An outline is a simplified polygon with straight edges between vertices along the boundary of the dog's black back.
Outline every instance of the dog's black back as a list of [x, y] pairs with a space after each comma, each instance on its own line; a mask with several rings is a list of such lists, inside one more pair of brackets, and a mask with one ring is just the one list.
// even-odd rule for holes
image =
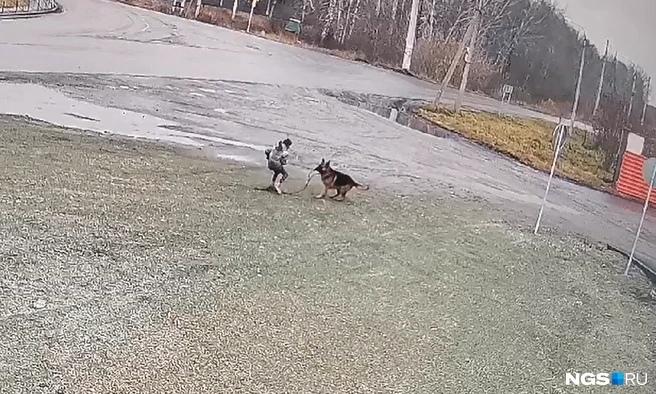
[[334, 170], [335, 178], [334, 185], [335, 187], [348, 186], [352, 186], [356, 187], [360, 185], [352, 179], [352, 177], [339, 171]]

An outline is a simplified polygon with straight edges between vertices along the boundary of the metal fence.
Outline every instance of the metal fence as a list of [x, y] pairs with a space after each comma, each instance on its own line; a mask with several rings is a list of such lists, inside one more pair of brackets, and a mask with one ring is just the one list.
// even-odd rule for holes
[[0, 15], [5, 14], [26, 14], [52, 11], [57, 9], [58, 5], [55, 0], [0, 0]]

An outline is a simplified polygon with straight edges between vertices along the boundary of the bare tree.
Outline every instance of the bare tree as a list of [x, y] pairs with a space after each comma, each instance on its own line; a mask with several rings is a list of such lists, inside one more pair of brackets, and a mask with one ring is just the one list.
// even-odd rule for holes
[[338, 4], [337, 5], [338, 0], [328, 0], [327, 12], [321, 16], [322, 27], [320, 40], [321, 44], [323, 44], [329, 33], [336, 16]]
[[255, 7], [257, 3], [257, 0], [251, 0], [251, 6], [249, 14], [248, 22], [246, 31], [250, 33], [250, 29], [254, 12]]
[[542, 7], [542, 3], [530, 0], [532, 1], [528, 1], [528, 6], [523, 8], [516, 14], [510, 15], [508, 25], [499, 36], [502, 41], [501, 49], [495, 63], [501, 65], [506, 65], [517, 47], [521, 43], [526, 44], [540, 37], [538, 33], [542, 27], [544, 21], [548, 14], [548, 8]]
[[472, 27], [470, 43], [466, 50], [466, 54], [464, 60], [465, 64], [461, 81], [459, 92], [454, 104], [454, 111], [459, 113], [462, 103], [464, 94], [467, 86], [470, 67], [473, 60], [475, 47], [477, 40], [477, 36], [485, 5], [485, 0], [479, 0], [475, 10], [475, 16], [472, 22]]
[[644, 101], [640, 124], [643, 128], [645, 123], [645, 118], [648, 105], [651, 86], [651, 77], [649, 77], [647, 83], [646, 89], [644, 90], [643, 101]]
[[[463, 56], [466, 46], [470, 46], [470, 79], [467, 86], [495, 94], [502, 82], [515, 85], [517, 99], [538, 104], [553, 101], [553, 111], [567, 113], [574, 97], [572, 88], [575, 84], [580, 55], [578, 38], [575, 29], [568, 25], [562, 13], [554, 5], [553, 0], [483, 0], [481, 9], [478, 33], [474, 41], [466, 33], [476, 15], [473, 5], [477, 0], [291, 0], [287, 0], [284, 6], [303, 21], [305, 38], [323, 45], [362, 52], [368, 60], [396, 67], [400, 66], [430, 78], [438, 77], [448, 86], [454, 78], [455, 72], [463, 68]], [[612, 89], [626, 91], [631, 76], [626, 77], [625, 66], [618, 61], [617, 83], [610, 76], [611, 61], [607, 65], [604, 91], [599, 108], [601, 112]], [[581, 89], [581, 116], [588, 116], [595, 103], [598, 73], [591, 83], [591, 77], [585, 77]], [[636, 124], [640, 121], [638, 108], [642, 109], [645, 80], [636, 84], [635, 112]], [[599, 70], [603, 64], [597, 51], [591, 50], [586, 56], [586, 66]], [[625, 98], [614, 102], [628, 103], [628, 93]]]
[[197, 2], [195, 11], [194, 18], [197, 19], [200, 13], [200, 12], [202, 5], [202, 0], [196, 0]]

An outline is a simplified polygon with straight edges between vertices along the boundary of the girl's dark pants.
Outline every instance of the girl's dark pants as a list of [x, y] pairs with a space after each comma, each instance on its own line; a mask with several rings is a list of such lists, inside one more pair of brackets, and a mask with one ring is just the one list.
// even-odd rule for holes
[[270, 161], [269, 160], [268, 167], [273, 173], [272, 182], [275, 183], [279, 175], [282, 175], [281, 182], [281, 183], [285, 181], [287, 179], [288, 175], [288, 174], [283, 165], [279, 163]]

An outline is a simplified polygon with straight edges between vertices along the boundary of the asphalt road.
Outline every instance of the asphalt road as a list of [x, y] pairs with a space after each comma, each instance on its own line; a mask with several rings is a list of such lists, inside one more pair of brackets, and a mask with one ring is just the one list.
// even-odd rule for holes
[[[123, 74], [207, 79], [342, 90], [411, 98], [432, 99], [435, 94], [435, 86], [397, 73], [303, 49], [282, 44], [234, 31], [103, 0], [62, 0], [64, 13], [27, 21], [3, 21], [0, 25], [0, 70], [15, 71]], [[497, 100], [468, 93], [464, 104], [475, 108], [554, 120], [555, 118], [516, 106], [501, 106]], [[455, 92], [451, 89], [445, 93], [445, 102], [452, 102]]]
[[13, 16], [31, 16], [36, 13], [40, 13], [44, 11], [51, 11], [56, 7], [56, 3], [49, 0], [31, 0], [27, 1], [5, 0], [0, 0], [0, 19], [4, 17], [9, 18]]
[[[218, 156], [246, 162], [260, 163], [262, 147], [287, 134], [295, 138], [296, 164], [306, 170], [321, 156], [334, 157], [338, 164], [372, 185], [402, 193], [446, 192], [475, 198], [508, 211], [508, 218], [529, 226], [534, 219], [547, 180], [545, 175], [461, 140], [427, 136], [322, 94], [321, 89], [410, 98], [431, 98], [435, 91], [432, 85], [402, 75], [299, 48], [287, 46], [245, 34], [107, 1], [63, 0], [64, 13], [36, 19], [0, 21], [0, 74], [8, 83], [0, 84], [0, 112], [26, 114], [61, 125], [195, 145]], [[631, 247], [631, 234], [639, 220], [640, 205], [557, 180], [545, 216], [545, 225], [584, 235], [594, 240], [609, 242], [626, 249]], [[496, 100], [469, 94], [465, 104], [477, 108], [527, 116], [546, 117], [516, 106], [500, 107]], [[649, 216], [640, 252], [656, 255], [656, 219]], [[454, 97], [450, 90], [446, 99]]]

